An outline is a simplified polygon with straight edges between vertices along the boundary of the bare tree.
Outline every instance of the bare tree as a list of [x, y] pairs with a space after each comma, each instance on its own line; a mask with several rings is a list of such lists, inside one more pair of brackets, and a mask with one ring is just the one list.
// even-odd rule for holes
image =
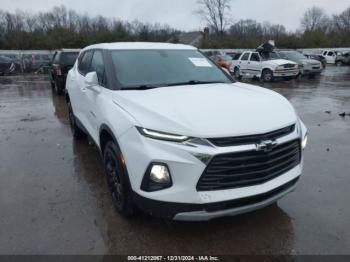
[[326, 15], [324, 10], [318, 7], [313, 7], [309, 9], [304, 13], [304, 14], [301, 21], [301, 25], [304, 31], [314, 31], [318, 29], [325, 30], [327, 30], [328, 26], [329, 26], [330, 20], [327, 15]]
[[338, 15], [334, 15], [333, 17], [333, 21], [335, 29], [340, 32], [349, 33], [350, 31], [350, 7], [348, 8], [340, 14]]
[[199, 6], [199, 8], [196, 12], [206, 21], [215, 32], [215, 33], [219, 35], [223, 35], [227, 26], [228, 26], [229, 22], [229, 17], [228, 12], [231, 8], [230, 4], [232, 0], [198, 0], [197, 2]]

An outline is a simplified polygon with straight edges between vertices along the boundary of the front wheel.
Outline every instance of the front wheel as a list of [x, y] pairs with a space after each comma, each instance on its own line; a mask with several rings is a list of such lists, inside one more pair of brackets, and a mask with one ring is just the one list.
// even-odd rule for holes
[[274, 79], [273, 72], [269, 69], [265, 69], [264, 71], [263, 69], [262, 76], [262, 80], [265, 82], [272, 82]]
[[121, 152], [117, 146], [113, 141], [109, 141], [106, 145], [103, 153], [104, 159], [104, 167], [108, 186], [111, 193], [112, 197], [113, 204], [118, 213], [126, 217], [131, 217], [134, 213], [134, 207], [131, 196], [131, 189], [127, 174], [125, 170], [125, 164], [121, 159]]

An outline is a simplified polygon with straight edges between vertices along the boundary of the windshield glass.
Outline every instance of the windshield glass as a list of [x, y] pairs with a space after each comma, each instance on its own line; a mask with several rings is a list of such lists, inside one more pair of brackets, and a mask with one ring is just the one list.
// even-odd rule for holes
[[261, 52], [260, 54], [263, 60], [271, 60], [280, 59], [280, 56], [275, 52]]
[[281, 57], [285, 59], [294, 60], [299, 60], [306, 59], [308, 58], [304, 55], [298, 52], [280, 52]]
[[204, 56], [197, 50], [114, 50], [110, 52], [114, 66], [116, 79], [122, 86], [123, 89], [147, 86], [157, 87], [180, 84], [181, 83], [186, 84], [206, 82], [220, 82], [231, 83], [232, 81], [211, 61]]

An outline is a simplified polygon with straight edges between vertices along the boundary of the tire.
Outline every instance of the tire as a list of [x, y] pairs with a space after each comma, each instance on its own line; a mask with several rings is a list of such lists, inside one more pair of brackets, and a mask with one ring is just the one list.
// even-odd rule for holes
[[240, 73], [240, 69], [236, 67], [235, 67], [234, 71], [234, 75], [235, 79], [236, 79], [240, 80], [242, 77]]
[[262, 80], [265, 82], [273, 82], [274, 80], [273, 72], [269, 69], [264, 69], [262, 73]]
[[125, 168], [123, 164], [120, 159], [121, 152], [119, 148], [114, 141], [109, 141], [104, 148], [103, 156], [104, 166], [107, 182], [107, 184], [112, 196], [113, 205], [118, 213], [125, 217], [131, 217], [135, 212], [135, 208], [132, 199], [131, 192], [131, 188], [128, 176]]
[[81, 130], [78, 126], [76, 122], [76, 119], [73, 112], [70, 102], [68, 102], [68, 106], [69, 120], [72, 133], [74, 139], [77, 140], [81, 140], [81, 139], [86, 137], [86, 135], [83, 130]]

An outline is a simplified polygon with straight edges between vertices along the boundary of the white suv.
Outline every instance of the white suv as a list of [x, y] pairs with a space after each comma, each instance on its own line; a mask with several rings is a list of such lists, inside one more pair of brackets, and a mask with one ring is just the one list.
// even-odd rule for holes
[[90, 46], [82, 50], [76, 63], [67, 76], [67, 98], [71, 126], [75, 139], [88, 134], [98, 147], [102, 155], [109, 188], [117, 211], [126, 216], [133, 214], [136, 207], [154, 216], [178, 220], [207, 220], [219, 217], [239, 214], [267, 206], [294, 189], [302, 170], [303, 149], [307, 142], [306, 129], [289, 102], [279, 94], [260, 87], [234, 82], [229, 76], [194, 47], [176, 44], [148, 43], [110, 43]]

